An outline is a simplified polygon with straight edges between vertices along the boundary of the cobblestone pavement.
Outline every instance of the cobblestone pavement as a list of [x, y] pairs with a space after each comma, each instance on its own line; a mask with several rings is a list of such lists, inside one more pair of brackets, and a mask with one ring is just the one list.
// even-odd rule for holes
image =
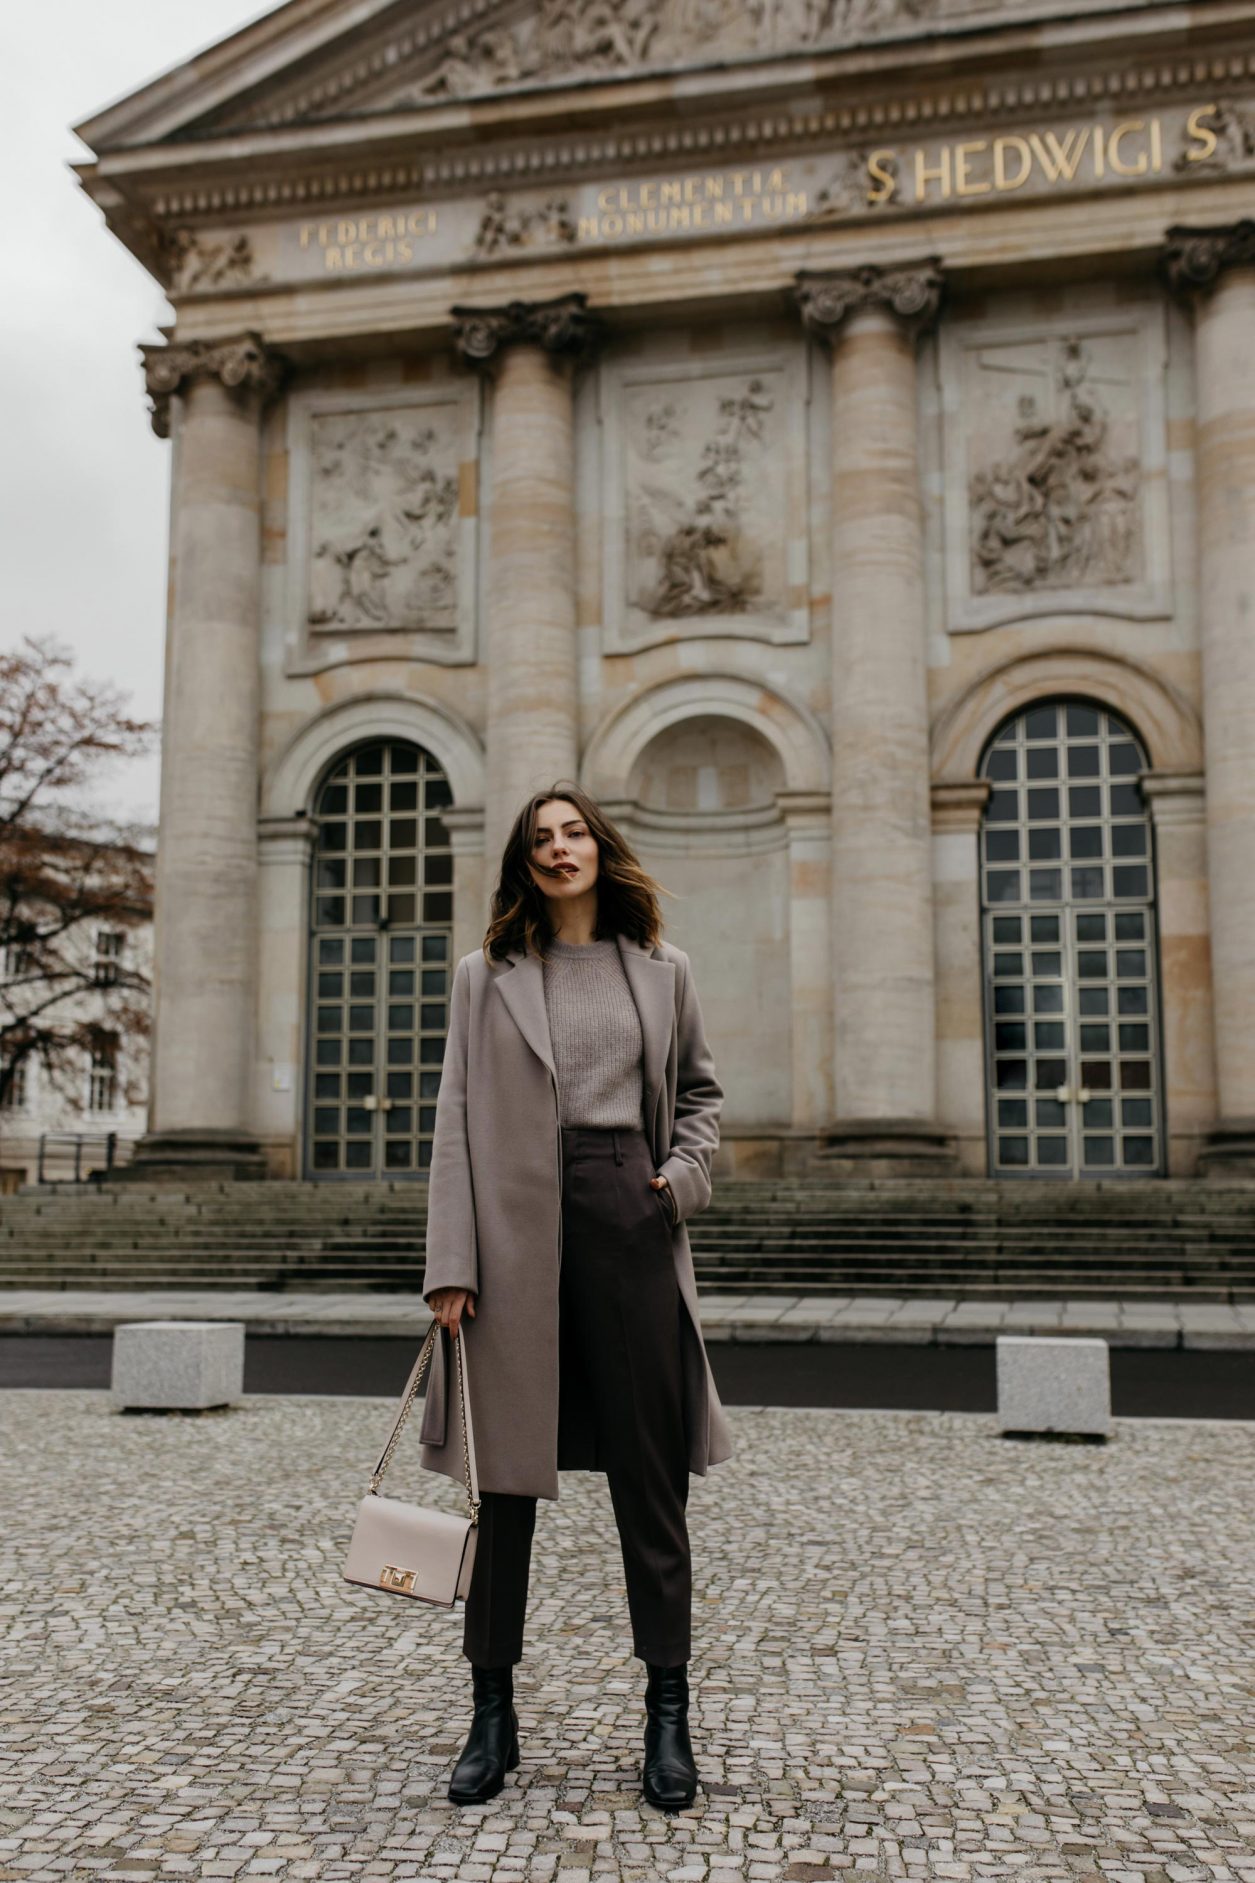
[[[350, 1587], [339, 1575], [353, 1515], [390, 1410], [382, 1400], [265, 1397], [207, 1415], [113, 1414], [103, 1392], [0, 1393], [0, 1879], [546, 1879], [546, 1883], [735, 1883], [735, 1879], [1104, 1877], [1115, 1883], [1255, 1880], [1255, 1430], [1225, 1423], [1119, 1421], [1108, 1445], [1000, 1439], [986, 1415], [732, 1409], [737, 1455], [692, 1485], [696, 1620], [692, 1728], [704, 1788], [691, 1811], [665, 1818], [639, 1796], [643, 1667], [630, 1657], [620, 1557], [603, 1477], [564, 1474], [561, 1500], [539, 1504], [527, 1651], [515, 1678], [523, 1762], [489, 1805], [457, 1808], [444, 1790], [471, 1713], [459, 1609], [450, 1614]], [[403, 1446], [388, 1489], [457, 1508], [456, 1487], [421, 1470]]]
[[[705, 1340], [962, 1345], [992, 1343], [999, 1333], [1091, 1335], [1105, 1338], [1110, 1346], [1255, 1349], [1255, 1301], [1235, 1303], [1083, 1299], [959, 1300], [951, 1297], [821, 1296], [703, 1293], [699, 1299]], [[193, 1290], [0, 1290], [0, 1332], [101, 1332], [127, 1320], [174, 1317], [242, 1320], [254, 1332], [351, 1335], [412, 1334], [420, 1341], [431, 1319], [428, 1309], [413, 1293]]]

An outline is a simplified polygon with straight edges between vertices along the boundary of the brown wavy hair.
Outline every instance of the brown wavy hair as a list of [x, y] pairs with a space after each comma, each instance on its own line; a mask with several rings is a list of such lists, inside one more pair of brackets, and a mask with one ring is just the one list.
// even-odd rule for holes
[[651, 948], [661, 939], [663, 925], [659, 900], [660, 886], [646, 873], [620, 831], [587, 793], [571, 781], [560, 781], [533, 796], [520, 809], [505, 844], [499, 876], [492, 896], [490, 920], [482, 949], [488, 959], [500, 960], [515, 949], [542, 955], [554, 935], [546, 897], [527, 866], [534, 847], [539, 807], [555, 798], [571, 803], [587, 824], [599, 850], [597, 939], [608, 938], [620, 932]]

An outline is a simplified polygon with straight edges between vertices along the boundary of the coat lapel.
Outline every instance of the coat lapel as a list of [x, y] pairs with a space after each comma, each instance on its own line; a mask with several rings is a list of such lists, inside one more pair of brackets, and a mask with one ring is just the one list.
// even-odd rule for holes
[[[675, 967], [670, 961], [652, 955], [648, 947], [621, 933], [616, 939], [628, 984], [636, 1004], [642, 1027], [646, 1115], [650, 1123], [662, 1088], [675, 1019], [674, 1006]], [[513, 965], [499, 970], [493, 978], [525, 1040], [555, 1078], [556, 1074], [544, 998], [543, 965], [536, 955], [515, 950], [506, 959]]]

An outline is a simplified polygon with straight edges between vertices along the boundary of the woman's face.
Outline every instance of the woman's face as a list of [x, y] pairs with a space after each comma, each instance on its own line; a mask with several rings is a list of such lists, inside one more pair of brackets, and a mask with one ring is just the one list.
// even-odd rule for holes
[[541, 805], [537, 813], [534, 844], [528, 861], [532, 876], [546, 895], [558, 901], [572, 900], [591, 891], [597, 880], [599, 864], [598, 846], [586, 822], [574, 805], [564, 799], [552, 799]]

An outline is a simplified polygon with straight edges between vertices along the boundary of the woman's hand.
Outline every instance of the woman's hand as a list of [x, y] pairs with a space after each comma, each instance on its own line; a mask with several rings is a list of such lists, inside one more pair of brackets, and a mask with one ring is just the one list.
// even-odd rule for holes
[[659, 1174], [650, 1179], [650, 1187], [656, 1190], [662, 1190], [668, 1192], [668, 1206], [674, 1223], [677, 1216], [674, 1193], [671, 1189], [668, 1178], [664, 1175]]
[[433, 1317], [456, 1338], [458, 1334], [461, 1320], [464, 1310], [472, 1319], [476, 1317], [475, 1296], [472, 1291], [453, 1288], [441, 1288], [433, 1291], [428, 1304], [431, 1308]]

